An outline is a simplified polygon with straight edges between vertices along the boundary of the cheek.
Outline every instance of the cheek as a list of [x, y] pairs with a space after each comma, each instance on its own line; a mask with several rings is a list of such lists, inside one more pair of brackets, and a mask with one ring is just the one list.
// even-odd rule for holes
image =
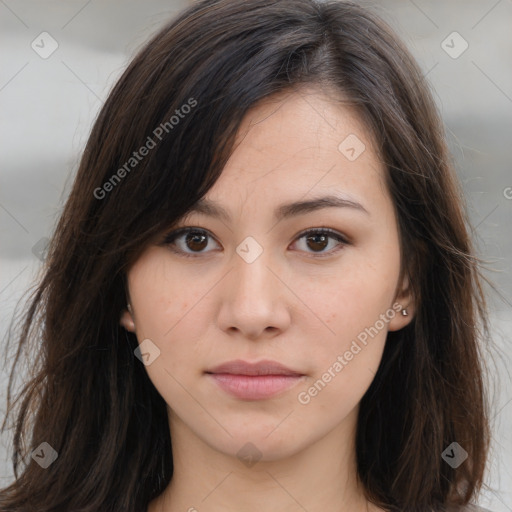
[[[390, 321], [396, 314], [392, 307], [399, 270], [399, 253], [396, 247], [390, 245], [387, 249], [375, 253], [360, 251], [355, 251], [343, 261], [335, 279], [327, 280], [320, 294], [320, 287], [310, 287], [307, 295], [313, 308], [325, 324], [322, 334], [322, 342], [315, 345], [315, 351], [311, 353], [317, 364], [317, 378], [330, 369], [337, 377], [332, 379], [333, 387], [337, 386], [336, 382], [342, 387], [349, 383], [351, 388], [357, 384], [364, 387], [368, 385], [376, 372], [382, 356]], [[342, 360], [343, 370], [336, 373], [333, 367], [340, 355]]]
[[201, 300], [201, 290], [185, 285], [182, 277], [169, 264], [165, 255], [151, 253], [141, 258], [128, 274], [128, 279], [131, 302], [135, 312], [136, 335], [139, 343], [148, 338], [160, 349], [160, 354], [153, 364], [147, 366], [149, 376], [153, 374], [155, 367], [162, 366], [173, 374], [185, 368], [195, 368], [191, 362], [200, 360], [196, 357], [201, 349], [201, 333], [205, 333], [200, 320], [205, 313], [201, 311], [204, 305]]
[[137, 329], [142, 331], [145, 336], [159, 338], [171, 333], [174, 325], [186, 317], [188, 311], [194, 303], [193, 291], [181, 282], [179, 273], [169, 264], [169, 259], [165, 253], [150, 250], [133, 266], [128, 275], [128, 280], [131, 300], [136, 314], [136, 320]]
[[353, 262], [345, 261], [335, 277], [330, 279], [326, 279], [323, 287], [310, 287], [307, 295], [315, 306], [320, 316], [329, 327], [333, 338], [346, 340], [355, 336], [366, 328], [372, 326], [387, 310], [391, 309], [399, 272], [398, 261], [388, 265], [383, 260], [377, 261], [356, 255]]
[[304, 406], [306, 414], [327, 414], [332, 422], [336, 423], [342, 420], [359, 402], [374, 379], [381, 361], [386, 341], [388, 324], [379, 318], [386, 310], [376, 300], [373, 304], [366, 301], [361, 308], [355, 297], [352, 302], [348, 302], [345, 310], [333, 314], [329, 326], [333, 332], [322, 336], [322, 342], [308, 348], [310, 361], [314, 361], [314, 371], [306, 383], [297, 392], [297, 402]]

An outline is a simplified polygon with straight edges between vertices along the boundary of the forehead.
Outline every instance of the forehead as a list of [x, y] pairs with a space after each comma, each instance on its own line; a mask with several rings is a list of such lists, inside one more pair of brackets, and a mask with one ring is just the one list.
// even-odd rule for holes
[[264, 204], [274, 199], [280, 203], [285, 199], [294, 200], [304, 196], [310, 197], [336, 192], [346, 197], [365, 196], [375, 199], [376, 195], [388, 196], [385, 184], [385, 169], [376, 150], [372, 135], [354, 109], [347, 103], [337, 100], [317, 89], [307, 89], [299, 91], [280, 93], [260, 102], [247, 113], [240, 126], [235, 143], [235, 148], [220, 177], [205, 198], [228, 205], [233, 199], [245, 200], [256, 195]]

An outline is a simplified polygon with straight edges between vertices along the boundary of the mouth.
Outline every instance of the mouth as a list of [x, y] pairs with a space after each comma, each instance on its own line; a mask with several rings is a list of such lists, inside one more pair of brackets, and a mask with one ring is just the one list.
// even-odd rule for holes
[[219, 365], [211, 369], [206, 371], [206, 373], [213, 374], [228, 374], [235, 375], [258, 376], [278, 375], [285, 376], [298, 376], [303, 375], [301, 372], [293, 370], [275, 361], [265, 360], [255, 363], [251, 363], [241, 360], [234, 360]]
[[256, 363], [250, 363], [240, 360], [235, 360], [217, 366], [205, 372], [225, 392], [239, 399], [246, 400], [260, 400], [269, 398], [285, 392], [305, 378], [304, 374], [274, 361], [267, 360]]

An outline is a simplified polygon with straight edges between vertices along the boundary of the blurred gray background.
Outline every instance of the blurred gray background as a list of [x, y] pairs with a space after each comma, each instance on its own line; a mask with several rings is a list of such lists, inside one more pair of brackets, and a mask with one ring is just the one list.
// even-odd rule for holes
[[[82, 0], [55, 1], [0, 0], [0, 43], [2, 48], [0, 71], [0, 179], [0, 333], [2, 344], [16, 303], [38, 275], [44, 255], [45, 240], [51, 233], [67, 195], [92, 123], [109, 91], [137, 49], [166, 21], [189, 2], [184, 1]], [[487, 481], [488, 489], [481, 494], [480, 505], [497, 512], [512, 512], [512, 387], [510, 375], [512, 324], [512, 0], [385, 0], [380, 2], [360, 2], [373, 9], [395, 28], [419, 62], [433, 89], [448, 132], [449, 142], [464, 189], [478, 253], [490, 270], [486, 275], [495, 283], [503, 298], [489, 290], [493, 335], [496, 348], [490, 356], [494, 436]], [[13, 480], [9, 449], [12, 437], [7, 433], [0, 437], [0, 487]], [[0, 373], [0, 411], [2, 422], [6, 409], [5, 398], [10, 359]]]

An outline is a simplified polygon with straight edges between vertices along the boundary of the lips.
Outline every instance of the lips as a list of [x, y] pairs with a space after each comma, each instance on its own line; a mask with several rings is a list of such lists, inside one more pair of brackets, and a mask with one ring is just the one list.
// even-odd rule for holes
[[211, 374], [220, 374], [243, 375], [251, 376], [266, 375], [300, 376], [304, 374], [293, 370], [275, 361], [265, 360], [255, 363], [251, 363], [240, 360], [233, 360], [217, 366], [205, 372]]
[[267, 360], [256, 363], [250, 363], [240, 360], [235, 360], [217, 366], [205, 372], [216, 384], [222, 390], [235, 398], [243, 400], [261, 400], [270, 398], [283, 393], [305, 378], [303, 374], [274, 361]]

